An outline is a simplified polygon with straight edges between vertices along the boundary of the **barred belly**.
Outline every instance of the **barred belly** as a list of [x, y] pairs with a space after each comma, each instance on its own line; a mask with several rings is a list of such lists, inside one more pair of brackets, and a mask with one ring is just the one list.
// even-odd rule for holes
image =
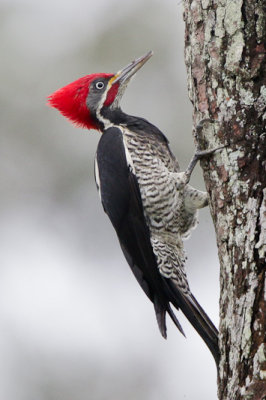
[[[184, 267], [185, 261], [185, 255], [182, 238], [184, 231], [184, 224], [187, 219], [184, 206], [184, 185], [181, 180], [182, 175], [178, 170], [177, 164], [171, 154], [163, 149], [164, 143], [159, 148], [158, 143], [155, 147], [152, 138], [142, 137], [139, 135], [129, 132], [124, 135], [124, 140], [127, 150], [127, 157], [133, 171], [137, 178], [142, 199], [145, 218], [151, 234], [151, 242], [158, 264], [158, 268], [163, 277], [175, 279], [182, 290], [189, 291]], [[192, 212], [189, 226], [196, 218], [196, 214]]]

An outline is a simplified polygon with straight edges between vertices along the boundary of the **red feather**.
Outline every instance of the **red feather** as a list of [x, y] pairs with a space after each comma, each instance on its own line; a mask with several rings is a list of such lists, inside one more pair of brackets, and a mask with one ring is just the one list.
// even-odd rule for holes
[[67, 85], [51, 94], [48, 98], [48, 105], [55, 108], [59, 110], [63, 116], [67, 117], [71, 122], [80, 127], [91, 129], [99, 129], [96, 121], [91, 118], [90, 111], [87, 106], [86, 101], [87, 97], [89, 93], [89, 86], [93, 80], [99, 77], [108, 78], [113, 76], [113, 74], [92, 74], [83, 77]]
[[118, 92], [119, 87], [119, 83], [117, 82], [112, 85], [107, 94], [105, 102], [104, 101], [104, 106], [108, 106], [112, 104], [114, 100], [115, 99]]

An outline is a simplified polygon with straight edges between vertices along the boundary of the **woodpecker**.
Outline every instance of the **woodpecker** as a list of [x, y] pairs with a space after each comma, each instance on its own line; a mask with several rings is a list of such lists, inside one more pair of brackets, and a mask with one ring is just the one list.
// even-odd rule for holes
[[190, 291], [185, 268], [185, 255], [183, 243], [184, 238], [188, 237], [197, 223], [197, 213], [199, 208], [205, 207], [208, 203], [206, 193], [193, 188], [188, 184], [191, 173], [198, 159], [212, 153], [215, 150], [197, 151], [185, 172], [181, 172], [177, 160], [170, 150], [168, 140], [160, 130], [145, 119], [125, 114], [120, 107], [120, 101], [130, 80], [152, 55], [152, 51], [135, 60], [115, 74], [98, 73], [85, 76], [56, 91], [48, 97], [48, 104], [57, 109], [74, 124], [83, 128], [99, 130], [102, 134], [98, 146], [95, 159], [95, 179], [103, 207], [116, 231], [123, 253], [135, 277], [145, 293], [153, 303], [158, 324], [162, 336], [166, 339], [166, 312], [183, 335], [183, 330], [171, 306], [181, 310], [208, 346], [217, 364], [219, 360], [218, 331]]

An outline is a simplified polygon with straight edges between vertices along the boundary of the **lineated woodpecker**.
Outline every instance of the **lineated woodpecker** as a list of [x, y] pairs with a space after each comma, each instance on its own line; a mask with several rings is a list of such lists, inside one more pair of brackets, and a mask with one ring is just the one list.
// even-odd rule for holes
[[49, 105], [56, 108], [67, 118], [78, 126], [101, 131], [102, 135], [98, 145], [95, 162], [95, 177], [102, 204], [116, 231], [124, 255], [142, 289], [153, 303], [160, 332], [166, 339], [166, 325], [165, 318], [167, 312], [180, 332], [185, 334], [170, 305], [182, 311], [208, 346], [217, 364], [219, 359], [218, 340], [218, 331], [191, 292], [188, 283], [185, 268], [185, 256], [183, 242], [197, 223], [197, 210], [207, 205], [207, 194], [193, 188], [188, 184], [191, 173], [198, 159], [214, 151], [196, 152], [186, 172], [181, 172], [177, 160], [169, 149], [168, 141], [160, 130], [145, 119], [125, 114], [120, 107], [120, 100], [131, 78], [153, 54], [149, 52], [132, 62], [116, 74], [96, 73], [81, 78], [54, 92], [48, 99]]

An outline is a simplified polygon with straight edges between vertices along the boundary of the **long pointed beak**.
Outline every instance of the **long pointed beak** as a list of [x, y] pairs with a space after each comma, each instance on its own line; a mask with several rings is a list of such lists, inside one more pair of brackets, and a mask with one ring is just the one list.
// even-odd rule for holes
[[112, 81], [112, 84], [119, 82], [122, 84], [129, 81], [132, 76], [150, 59], [154, 52], [150, 51], [148, 53], [141, 57], [135, 60], [129, 64], [117, 73]]

